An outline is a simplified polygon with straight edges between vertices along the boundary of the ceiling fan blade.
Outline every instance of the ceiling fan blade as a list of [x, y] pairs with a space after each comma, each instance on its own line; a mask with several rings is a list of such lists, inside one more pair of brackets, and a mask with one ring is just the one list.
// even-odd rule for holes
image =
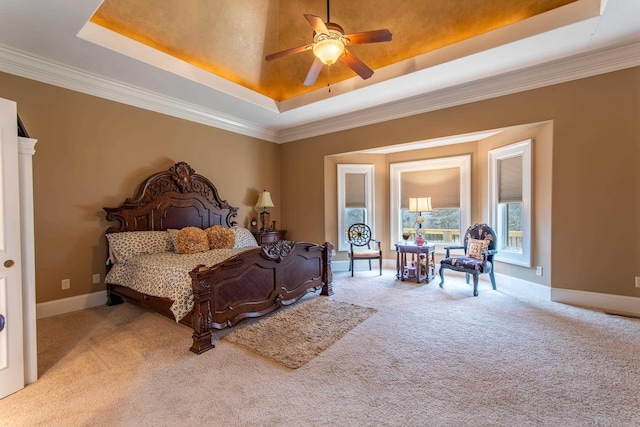
[[374, 73], [372, 69], [370, 68], [354, 55], [345, 48], [345, 53], [339, 59], [347, 65], [363, 79], [365, 80], [371, 77]]
[[304, 14], [304, 16], [308, 21], [311, 25], [314, 30], [317, 34], [329, 34], [329, 31], [326, 26], [323, 20], [319, 17], [314, 15], [308, 14]]
[[371, 31], [356, 33], [346, 35], [342, 36], [349, 39], [349, 44], [359, 44], [392, 41], [392, 33], [387, 29], [380, 29]]
[[310, 49], [314, 46], [312, 42], [311, 44], [309, 44], [292, 48], [275, 53], [266, 56], [265, 59], [266, 61], [277, 59], [286, 56], [291, 55], [305, 51]]
[[316, 57], [307, 75], [303, 84], [305, 86], [313, 86], [315, 83], [322, 68], [324, 64]]

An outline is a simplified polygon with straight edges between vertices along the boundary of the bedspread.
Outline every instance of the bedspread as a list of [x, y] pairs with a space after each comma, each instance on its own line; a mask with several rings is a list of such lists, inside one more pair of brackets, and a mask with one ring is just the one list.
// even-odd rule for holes
[[213, 266], [238, 253], [251, 249], [250, 247], [241, 249], [218, 249], [192, 254], [178, 254], [174, 252], [167, 252], [152, 254], [142, 254], [124, 262], [115, 263], [105, 277], [105, 283], [125, 286], [144, 294], [172, 299], [173, 303], [170, 308], [176, 320], [179, 321], [193, 309], [193, 292], [191, 284], [191, 279], [188, 273], [198, 265]]

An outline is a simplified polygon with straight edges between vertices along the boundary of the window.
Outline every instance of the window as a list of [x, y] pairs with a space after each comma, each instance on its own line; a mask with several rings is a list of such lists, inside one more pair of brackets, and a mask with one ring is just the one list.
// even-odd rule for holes
[[528, 140], [489, 151], [489, 201], [490, 205], [489, 220], [497, 235], [497, 245], [498, 253], [495, 258], [499, 261], [529, 267], [531, 266], [531, 181], [531, 152], [532, 140]]
[[391, 250], [395, 249], [394, 244], [403, 240], [403, 234], [409, 234], [408, 239], [412, 241], [415, 237], [416, 221], [417, 213], [408, 211], [409, 197], [431, 197], [432, 212], [422, 213], [424, 220], [422, 227], [424, 231], [424, 237], [428, 243], [448, 244], [460, 242], [460, 236], [470, 223], [471, 217], [470, 208], [471, 204], [470, 155], [400, 163], [390, 165], [391, 183], [391, 190], [390, 194], [391, 204]]
[[373, 195], [373, 178], [374, 166], [362, 164], [338, 164], [338, 251], [344, 251], [349, 250], [349, 245], [347, 242], [347, 230], [352, 224], [359, 223], [365, 223], [371, 228], [374, 236], [374, 219], [373, 208], [374, 204]]

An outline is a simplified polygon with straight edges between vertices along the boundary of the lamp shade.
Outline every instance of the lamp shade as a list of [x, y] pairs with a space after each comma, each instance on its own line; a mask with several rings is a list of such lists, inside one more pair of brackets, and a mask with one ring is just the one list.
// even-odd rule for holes
[[416, 198], [409, 198], [409, 212], [431, 212], [432, 210], [431, 201], [431, 197], [418, 197]]
[[313, 53], [323, 64], [330, 65], [336, 62], [340, 56], [344, 53], [344, 43], [338, 40], [332, 38], [328, 38], [323, 40], [320, 40], [314, 44], [313, 49]]
[[269, 191], [263, 190], [263, 192], [259, 194], [258, 200], [255, 206], [264, 208], [267, 207], [274, 207]]

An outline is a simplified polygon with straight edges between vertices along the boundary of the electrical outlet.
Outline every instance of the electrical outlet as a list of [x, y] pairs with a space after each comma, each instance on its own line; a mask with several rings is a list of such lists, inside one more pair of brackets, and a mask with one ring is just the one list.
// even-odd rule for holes
[[542, 276], [543, 274], [543, 267], [541, 266], [537, 266], [536, 269], [536, 275], [538, 276]]
[[635, 286], [636, 288], [640, 288], [640, 277], [636, 276], [635, 279]]
[[61, 286], [63, 290], [70, 289], [70, 279], [63, 279], [61, 282]]
[[95, 274], [93, 274], [92, 279], [92, 283], [95, 284], [100, 284], [101, 278], [99, 273]]

